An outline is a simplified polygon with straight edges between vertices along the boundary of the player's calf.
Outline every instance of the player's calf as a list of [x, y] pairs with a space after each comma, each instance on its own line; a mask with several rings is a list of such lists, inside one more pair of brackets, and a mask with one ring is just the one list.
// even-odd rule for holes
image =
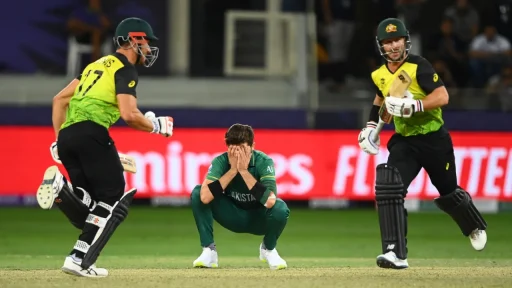
[[407, 261], [406, 232], [406, 218], [404, 206], [405, 189], [398, 169], [387, 164], [379, 164], [376, 170], [376, 181], [375, 190], [379, 219], [382, 247], [382, 254], [377, 257], [377, 265], [382, 268], [390, 268], [399, 269], [408, 267]]
[[451, 193], [439, 197], [434, 200], [439, 209], [450, 215], [459, 227], [463, 235], [470, 238], [471, 243], [475, 250], [479, 251], [484, 249], [487, 241], [487, 236], [485, 231], [487, 227], [487, 224], [478, 210], [475, 206], [469, 193], [461, 188], [458, 188]]
[[91, 198], [87, 191], [78, 187], [81, 197], [75, 193], [71, 185], [59, 171], [57, 166], [51, 166], [45, 171], [43, 179], [36, 196], [38, 203], [42, 209], [51, 209], [54, 203], [63, 213], [74, 226], [79, 229], [83, 229], [85, 222], [90, 210], [94, 208], [95, 203]]
[[89, 224], [97, 226], [99, 228], [95, 234], [94, 238], [91, 245], [85, 245], [80, 251], [85, 254], [80, 264], [83, 269], [89, 269], [96, 261], [99, 255], [119, 225], [127, 218], [130, 206], [137, 190], [134, 188], [124, 194], [121, 199], [111, 206], [103, 202], [98, 202], [97, 206], [109, 212], [107, 217], [101, 217], [94, 214], [89, 214], [86, 221]]

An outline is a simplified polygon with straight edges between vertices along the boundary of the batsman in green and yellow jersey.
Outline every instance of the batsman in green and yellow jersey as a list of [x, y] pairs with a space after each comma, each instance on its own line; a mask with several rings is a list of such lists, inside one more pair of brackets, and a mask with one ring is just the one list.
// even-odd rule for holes
[[96, 267], [95, 263], [100, 253], [117, 228], [127, 216], [136, 189], [131, 189], [125, 193], [125, 181], [123, 173], [123, 167], [114, 142], [109, 132], [110, 127], [121, 118], [133, 129], [170, 137], [173, 132], [173, 117], [155, 117], [153, 112], [143, 115], [137, 106], [137, 87], [139, 80], [135, 65], [151, 66], [157, 60], [159, 48], [153, 45], [158, 39], [149, 23], [142, 19], [133, 17], [122, 20], [117, 26], [113, 40], [116, 48], [115, 52], [88, 64], [82, 72], [53, 98], [52, 119], [57, 141], [51, 144], [50, 151], [54, 160], [63, 164], [70, 178], [70, 182], [60, 173], [58, 167], [54, 165], [47, 169], [37, 193], [37, 201], [42, 209], [51, 209], [54, 203], [77, 229], [82, 230], [76, 242], [61, 268], [65, 273], [85, 277], [108, 277], [108, 269]]
[[218, 267], [218, 257], [213, 235], [213, 223], [214, 219], [223, 227], [235, 233], [246, 233], [264, 236], [260, 248], [260, 260], [267, 263], [272, 270], [287, 268], [287, 262], [280, 257], [276, 249], [277, 241], [286, 226], [290, 212], [285, 202], [277, 197], [277, 191], [273, 160], [263, 152], [254, 149], [254, 131], [249, 125], [233, 124], [225, 134], [226, 152], [213, 159], [205, 179], [202, 185], [196, 185], [191, 194], [191, 204], [194, 217], [200, 237], [200, 243], [203, 249], [202, 253], [193, 263], [193, 267], [213, 268]]
[[[395, 18], [384, 19], [378, 26], [376, 40], [381, 56], [387, 61], [370, 75], [375, 88], [376, 95], [367, 125], [358, 136], [361, 149], [367, 153], [374, 155], [379, 151], [380, 140], [374, 138], [379, 117], [379, 111], [384, 102], [388, 113], [392, 115], [395, 126], [395, 133], [388, 142], [389, 157], [386, 163], [377, 166], [375, 191], [381, 232], [382, 254], [377, 257], [377, 266], [384, 268], [402, 269], [408, 267], [407, 256], [407, 212], [404, 207], [404, 200], [409, 186], [423, 167], [441, 196], [433, 200], [437, 206], [455, 221], [464, 236], [468, 237], [475, 251], [484, 249], [487, 239], [486, 229], [487, 224], [473, 203], [470, 194], [458, 186], [453, 145], [450, 134], [444, 126], [441, 107], [448, 103], [449, 95], [441, 79], [427, 60], [420, 56], [409, 53], [411, 46], [409, 34], [403, 22]], [[404, 98], [400, 95], [389, 95], [390, 86], [402, 69], [413, 79]]]

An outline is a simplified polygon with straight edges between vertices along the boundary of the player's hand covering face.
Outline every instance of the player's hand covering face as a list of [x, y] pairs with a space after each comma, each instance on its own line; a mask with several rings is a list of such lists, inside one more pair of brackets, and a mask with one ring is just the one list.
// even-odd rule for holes
[[239, 170], [237, 169], [238, 161], [238, 147], [233, 145], [230, 145], [228, 148], [228, 158], [231, 169], [234, 169]]
[[252, 152], [250, 147], [245, 144], [244, 145], [238, 146], [238, 152], [237, 150], [238, 156], [238, 163], [237, 165], [238, 171], [244, 171], [248, 169], [249, 163], [251, 158], [251, 154]]
[[395, 61], [400, 59], [405, 51], [405, 39], [403, 38], [392, 38], [394, 39], [390, 39], [382, 41], [382, 46], [385, 50], [386, 54], [390, 59]]

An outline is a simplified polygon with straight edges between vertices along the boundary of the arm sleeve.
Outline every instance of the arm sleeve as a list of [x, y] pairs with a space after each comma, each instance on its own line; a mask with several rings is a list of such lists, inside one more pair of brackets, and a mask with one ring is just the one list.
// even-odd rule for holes
[[227, 162], [222, 159], [223, 155], [216, 157], [212, 162], [208, 170], [206, 177], [206, 179], [210, 180], [215, 181], [219, 179], [227, 172], [229, 167], [228, 168]]
[[375, 94], [382, 98], [384, 97], [381, 90], [379, 88], [375, 82], [373, 78], [374, 77], [370, 77], [371, 84], [372, 86], [372, 90], [374, 90]]
[[133, 67], [128, 66], [124, 66], [115, 72], [115, 84], [116, 94], [127, 94], [132, 95], [136, 98], [136, 88], [138, 84], [138, 77], [136, 69]]
[[266, 159], [260, 166], [259, 164], [257, 168], [258, 170], [258, 174], [260, 175], [259, 179], [255, 179], [259, 182], [264, 185], [267, 189], [268, 190], [272, 191], [277, 197], [277, 187], [275, 175], [274, 163], [272, 159]]
[[427, 95], [431, 93], [434, 90], [439, 87], [444, 86], [443, 82], [428, 61], [423, 59], [419, 63], [417, 68], [416, 79], [420, 87], [424, 90]]

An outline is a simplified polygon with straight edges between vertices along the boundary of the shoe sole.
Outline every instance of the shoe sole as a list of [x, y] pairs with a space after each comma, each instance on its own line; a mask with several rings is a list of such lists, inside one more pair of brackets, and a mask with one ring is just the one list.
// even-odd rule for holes
[[202, 262], [198, 262], [194, 264], [193, 263], [193, 268], [218, 268], [218, 264], [214, 263], [210, 264], [210, 266], [206, 265]]
[[398, 266], [391, 261], [383, 257], [378, 257], [376, 261], [377, 266], [381, 268], [388, 269], [405, 269], [409, 267], [407, 266]]
[[80, 277], [93, 278], [103, 278], [108, 276], [106, 275], [86, 275], [82, 274], [75, 270], [70, 269], [63, 267], [60, 269], [65, 273], [71, 275]]
[[45, 171], [42, 184], [40, 185], [38, 189], [36, 198], [38, 203], [41, 208], [47, 210], [51, 209], [54, 203], [55, 199], [53, 183], [58, 172], [58, 166], [51, 166]]

